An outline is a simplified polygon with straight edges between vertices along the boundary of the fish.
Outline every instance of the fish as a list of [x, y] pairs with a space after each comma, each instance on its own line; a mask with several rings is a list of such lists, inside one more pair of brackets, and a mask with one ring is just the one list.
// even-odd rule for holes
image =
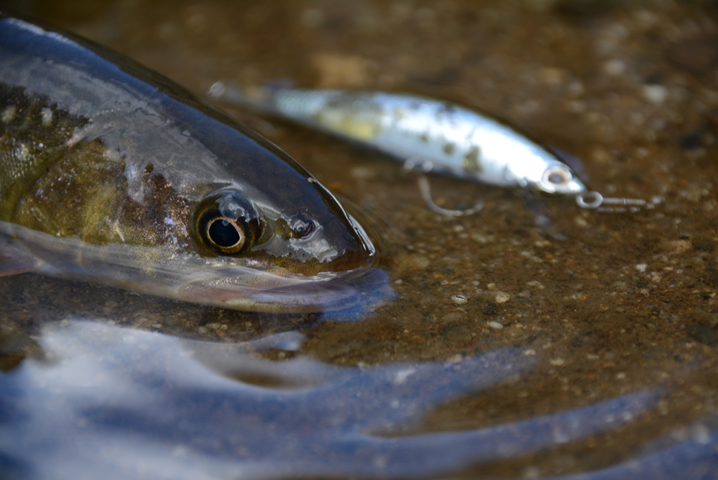
[[[588, 188], [570, 166], [563, 162], [555, 152], [496, 118], [452, 102], [412, 94], [340, 89], [302, 89], [278, 85], [244, 88], [232, 81], [217, 81], [209, 90], [209, 97], [284, 119], [374, 148], [404, 163], [406, 167], [421, 173], [433, 172], [493, 186], [538, 191], [554, 195], [573, 197], [581, 208], [596, 208], [604, 204], [645, 205], [643, 200], [606, 198]], [[449, 210], [436, 206], [431, 199], [427, 180], [422, 176], [422, 195], [432, 209], [450, 215], [473, 213], [481, 209], [481, 203], [467, 211]]]
[[45, 24], [0, 12], [0, 276], [28, 272], [93, 281], [183, 301], [241, 310], [269, 312], [316, 312], [340, 310], [362, 301], [362, 289], [384, 285], [386, 274], [376, 267], [378, 254], [365, 229], [314, 176], [278, 147], [187, 89], [106, 47]]

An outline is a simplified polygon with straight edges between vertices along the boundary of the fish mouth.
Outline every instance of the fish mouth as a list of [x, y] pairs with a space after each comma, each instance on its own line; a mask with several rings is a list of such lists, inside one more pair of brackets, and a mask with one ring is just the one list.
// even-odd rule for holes
[[394, 297], [386, 272], [366, 265], [367, 259], [361, 251], [354, 260], [361, 267], [335, 272], [326, 270], [314, 275], [307, 275], [279, 267], [263, 265], [259, 262], [243, 265], [232, 265], [231, 259], [203, 257], [193, 252], [186, 253], [174, 252], [164, 247], [145, 247], [117, 244], [93, 245], [76, 238], [57, 237], [6, 222], [0, 222], [0, 244], [4, 244], [4, 250], [23, 258], [31, 271], [52, 276], [98, 281], [109, 285], [147, 294], [218, 307], [250, 311], [286, 313], [313, 313], [345, 311], [349, 309], [368, 311], [374, 306]]
[[282, 313], [331, 313], [332, 319], [342, 321], [349, 315], [365, 314], [377, 305], [385, 303], [395, 296], [385, 271], [375, 267], [378, 262], [377, 251], [368, 234], [352, 214], [346, 213], [321, 226], [311, 237], [297, 240], [290, 255], [286, 255], [287, 242], [282, 245], [285, 256], [264, 266], [232, 266], [200, 271], [185, 280], [175, 293], [180, 299], [219, 307], [251, 311]]
[[250, 311], [280, 313], [319, 313], [332, 312], [335, 318], [342, 319], [340, 311], [365, 313], [392, 298], [394, 293], [389, 284], [386, 272], [376, 268], [362, 268], [337, 273], [327, 272], [311, 277], [294, 274], [280, 268], [275, 268], [264, 271], [240, 267], [201, 272], [176, 289], [176, 297], [181, 300], [213, 306]]
[[357, 206], [340, 202], [324, 187], [318, 181], [313, 181], [314, 188], [322, 200], [325, 209], [314, 218], [316, 229], [306, 237], [291, 239], [275, 239], [275, 245], [264, 245], [262, 250], [274, 257], [276, 261], [271, 263], [302, 274], [311, 276], [324, 272], [345, 272], [362, 268], [369, 268], [377, 265], [377, 250], [368, 233], [352, 213], [364, 217]]
[[275, 233], [270, 240], [256, 248], [254, 258], [267, 268], [279, 268], [308, 277], [319, 275], [324, 272], [337, 273], [372, 267], [377, 263], [376, 249], [365, 231], [353, 217], [348, 216], [343, 219], [335, 218], [315, 228], [311, 235], [300, 238], [292, 238], [282, 233]]

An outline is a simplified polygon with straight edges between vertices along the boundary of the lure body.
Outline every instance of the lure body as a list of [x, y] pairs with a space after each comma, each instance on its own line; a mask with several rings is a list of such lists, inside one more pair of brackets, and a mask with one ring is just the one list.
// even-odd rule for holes
[[178, 299], [238, 309], [278, 311], [319, 311], [343, 308], [361, 296], [354, 286], [375, 262], [375, 251], [365, 232], [320, 183], [280, 149], [173, 82], [108, 49], [56, 29], [0, 13], [0, 275], [26, 270], [93, 280]]
[[287, 118], [296, 122], [374, 147], [398, 159], [418, 165], [424, 169], [446, 174], [463, 179], [503, 187], [533, 188], [549, 193], [576, 196], [587, 192], [587, 188], [567, 165], [562, 162], [551, 152], [497, 120], [456, 104], [413, 95], [341, 90], [310, 90], [271, 88], [243, 91], [231, 84], [217, 82], [209, 93], [228, 102]]

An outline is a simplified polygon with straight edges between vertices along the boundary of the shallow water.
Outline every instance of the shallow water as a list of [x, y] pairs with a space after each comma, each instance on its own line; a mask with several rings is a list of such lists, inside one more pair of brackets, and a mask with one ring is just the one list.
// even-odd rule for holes
[[19, 478], [93, 478], [96, 471], [115, 471], [117, 478], [234, 478], [238, 476], [546, 478], [562, 475], [599, 478], [716, 478], [716, 371], [718, 199], [713, 182], [718, 169], [718, 11], [714, 3], [544, 1], [516, 2], [122, 2], [34, 11], [42, 18], [98, 40], [201, 93], [219, 78], [252, 85], [285, 78], [307, 87], [351, 87], [415, 92], [454, 100], [492, 112], [582, 160], [589, 187], [610, 195], [665, 199], [659, 208], [626, 215], [581, 211], [571, 200], [539, 197], [554, 230], [568, 239], [559, 241], [535, 224], [533, 212], [515, 192], [432, 177], [436, 199], [448, 206], [487, 201], [482, 213], [464, 218], [442, 218], [424, 207], [413, 178], [387, 157], [297, 127], [230, 109], [233, 114], [281, 146], [329, 187], [365, 212], [383, 249], [383, 265], [399, 298], [352, 322], [323, 321], [318, 316], [250, 314], [183, 304], [86, 284], [26, 275], [0, 279], [3, 374], [0, 396], [0, 466]]

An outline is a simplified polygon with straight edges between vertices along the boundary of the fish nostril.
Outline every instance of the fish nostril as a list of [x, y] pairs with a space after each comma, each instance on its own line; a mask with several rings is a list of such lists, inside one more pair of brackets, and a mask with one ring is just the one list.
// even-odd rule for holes
[[288, 223], [289, 227], [296, 237], [301, 238], [307, 237], [313, 233], [316, 229], [316, 225], [315, 221], [310, 218], [306, 215], [301, 213], [299, 213], [289, 218]]

